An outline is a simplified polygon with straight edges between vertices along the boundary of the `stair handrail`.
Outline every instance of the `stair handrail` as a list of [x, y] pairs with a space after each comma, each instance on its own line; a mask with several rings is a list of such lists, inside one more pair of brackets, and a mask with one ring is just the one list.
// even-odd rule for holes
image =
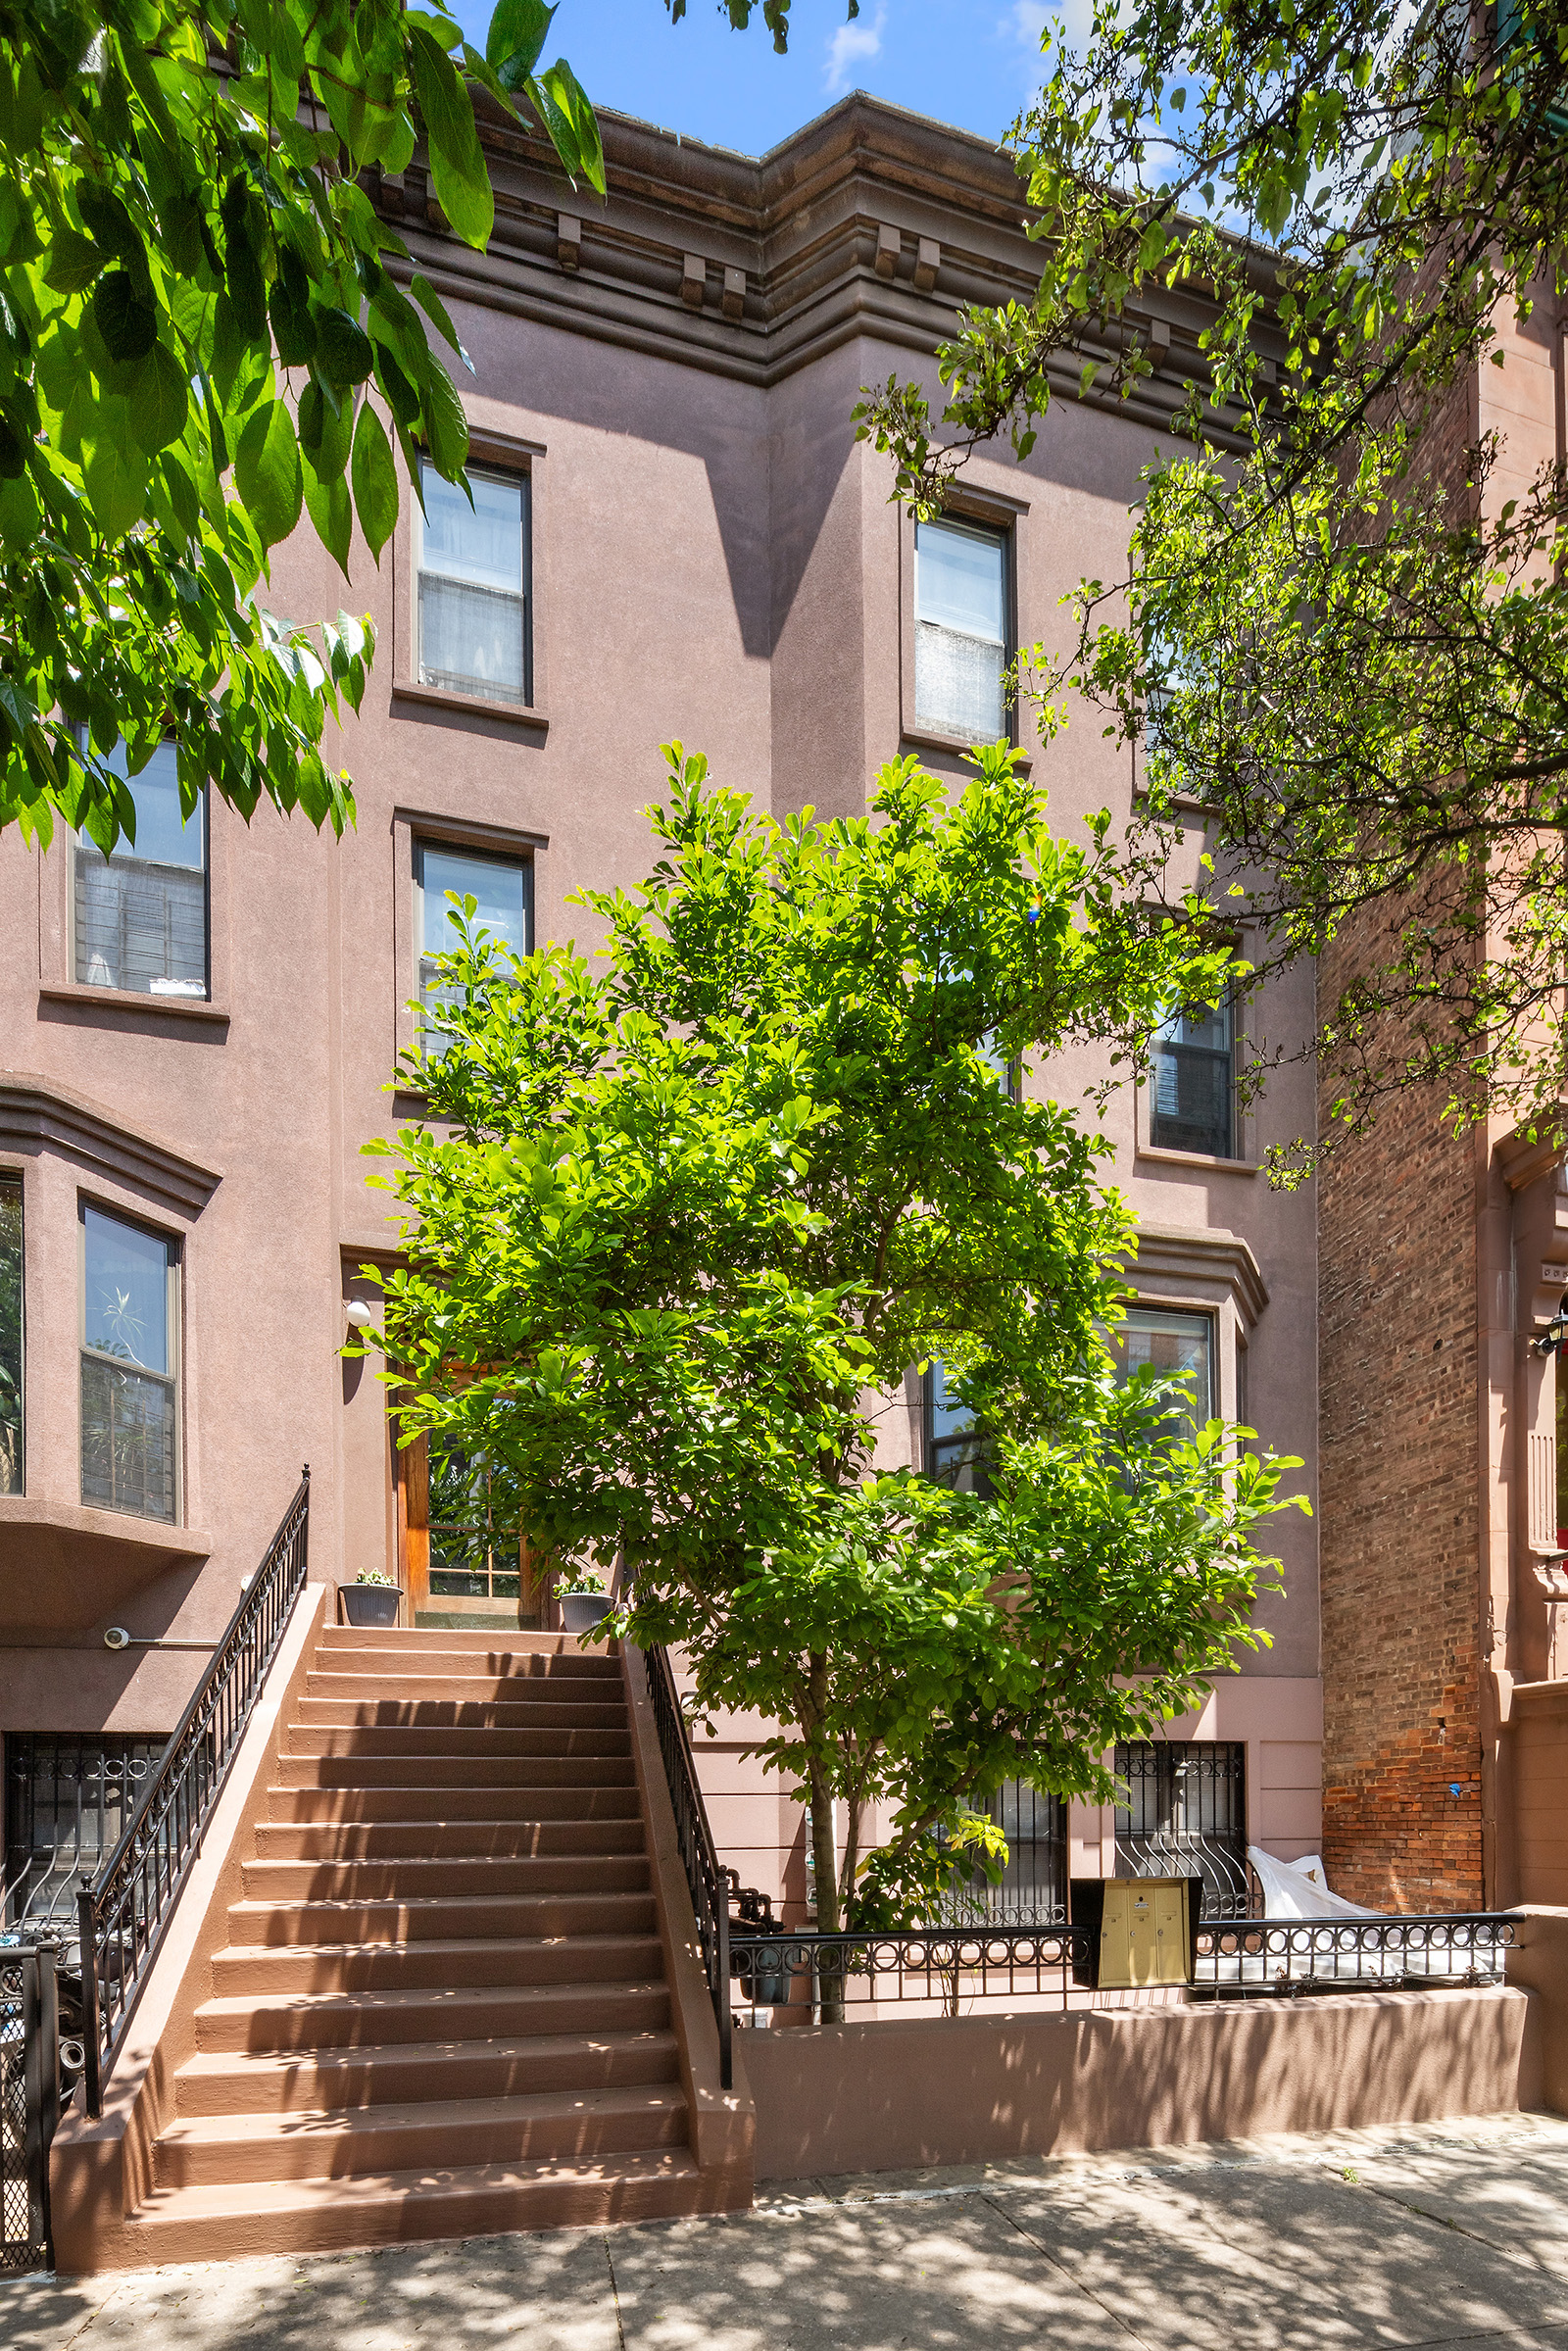
[[158, 1950], [296, 1602], [307, 1580], [310, 1470], [308, 1463], [287, 1511], [241, 1597], [181, 1718], [112, 1851], [78, 1890], [84, 2098], [88, 2116], [101, 2115], [103, 2086]]
[[660, 1643], [646, 1652], [650, 1699], [675, 1823], [677, 1840], [692, 1901], [701, 1952], [718, 2031], [721, 2087], [732, 2088], [732, 2034], [730, 2001], [729, 1901], [731, 1874], [719, 1865], [695, 1765], [690, 1736], [666, 1647]]

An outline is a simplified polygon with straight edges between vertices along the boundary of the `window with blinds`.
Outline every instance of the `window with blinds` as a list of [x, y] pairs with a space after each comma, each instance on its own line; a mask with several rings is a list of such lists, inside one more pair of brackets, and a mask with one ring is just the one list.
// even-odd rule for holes
[[914, 570], [915, 659], [915, 723], [971, 742], [995, 742], [1008, 732], [1004, 681], [1008, 659], [1005, 541], [1002, 533], [976, 524], [947, 519], [916, 524]]
[[526, 704], [532, 700], [528, 601], [528, 477], [494, 475], [470, 470], [467, 477], [473, 501], [425, 463], [421, 475], [424, 514], [416, 513], [417, 586], [418, 673], [421, 681], [490, 700]]
[[123, 744], [110, 762], [126, 781], [135, 809], [134, 840], [122, 837], [108, 857], [82, 834], [75, 844], [73, 906], [74, 979], [80, 984], [168, 998], [206, 999], [209, 993], [208, 859], [205, 798], [200, 796], [188, 815], [181, 810], [175, 747], [166, 742], [136, 775], [128, 776]]
[[1123, 1384], [1141, 1371], [1151, 1371], [1160, 1378], [1186, 1381], [1190, 1403], [1171, 1412], [1167, 1424], [1171, 1437], [1185, 1439], [1204, 1425], [1218, 1410], [1213, 1320], [1207, 1314], [1176, 1312], [1138, 1304], [1129, 1307], [1109, 1334], [1117, 1377]]
[[175, 1245], [167, 1238], [83, 1201], [80, 1210], [81, 1319], [80, 1361], [80, 1441], [81, 1499], [87, 1505], [173, 1524], [178, 1515], [177, 1259]]
[[1235, 1024], [1229, 1000], [1216, 1006], [1196, 1006], [1173, 1011], [1153, 1035], [1150, 1083], [1150, 1142], [1153, 1147], [1226, 1158], [1236, 1156], [1235, 1081]]

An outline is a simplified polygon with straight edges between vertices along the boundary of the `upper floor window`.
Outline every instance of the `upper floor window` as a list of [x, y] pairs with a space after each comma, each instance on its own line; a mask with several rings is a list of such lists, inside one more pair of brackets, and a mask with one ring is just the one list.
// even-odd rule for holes
[[426, 1053], [445, 1050], [440, 1008], [452, 999], [452, 991], [441, 985], [434, 959], [451, 952], [459, 944], [451, 919], [456, 911], [450, 898], [476, 900], [475, 923], [520, 956], [531, 951], [532, 870], [528, 859], [497, 856], [440, 842], [415, 841], [416, 934], [419, 942], [419, 997], [424, 1015], [424, 1041]]
[[74, 885], [74, 976], [78, 983], [164, 997], [205, 999], [209, 992], [207, 843], [204, 798], [186, 817], [180, 808], [175, 746], [165, 742], [135, 776], [128, 776], [124, 745], [118, 746], [110, 763], [127, 780], [135, 809], [135, 842], [122, 837], [109, 858], [83, 835], [76, 838]]
[[0, 1176], [0, 1494], [21, 1494], [24, 1490], [24, 1457], [23, 1188], [20, 1177]]
[[418, 675], [421, 681], [492, 700], [525, 704], [532, 700], [527, 595], [527, 476], [467, 473], [472, 505], [462, 488], [445, 481], [427, 462], [422, 469], [423, 514], [416, 511], [417, 588]]
[[960, 1491], [989, 1496], [993, 1491], [985, 1437], [974, 1415], [951, 1388], [944, 1363], [934, 1357], [929, 1361], [924, 1378], [923, 1408], [923, 1458], [925, 1475]]
[[1152, 1045], [1150, 1102], [1150, 1141], [1152, 1146], [1225, 1158], [1236, 1157], [1234, 1015], [1228, 999], [1215, 1007], [1198, 1006], [1173, 1011], [1156, 1031]]
[[1185, 1377], [1189, 1381], [1190, 1405], [1171, 1416], [1175, 1433], [1185, 1437], [1205, 1424], [1217, 1411], [1213, 1320], [1206, 1314], [1178, 1312], [1138, 1304], [1129, 1307], [1110, 1335], [1118, 1376], [1124, 1382], [1141, 1370], [1152, 1370], [1161, 1378]]
[[1007, 733], [1003, 676], [1008, 661], [1006, 614], [1006, 549], [1004, 534], [966, 521], [947, 519], [916, 523], [914, 576], [916, 723], [974, 742], [994, 742]]
[[172, 1241], [83, 1201], [81, 1209], [80, 1449], [83, 1504], [172, 1523], [178, 1515], [177, 1409], [178, 1259]]

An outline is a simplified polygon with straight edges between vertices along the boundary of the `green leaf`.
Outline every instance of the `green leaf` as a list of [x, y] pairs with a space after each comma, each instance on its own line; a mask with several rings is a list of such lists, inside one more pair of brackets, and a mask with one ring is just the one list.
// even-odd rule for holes
[[432, 458], [438, 471], [449, 481], [457, 481], [466, 463], [469, 439], [468, 424], [456, 392], [440, 364], [431, 361], [424, 385], [424, 409], [426, 431]]
[[143, 299], [128, 271], [119, 268], [100, 281], [92, 300], [92, 316], [106, 350], [114, 361], [127, 363], [142, 360], [151, 350], [157, 337], [157, 315], [151, 304]]
[[130, 398], [137, 441], [150, 456], [170, 447], [183, 432], [190, 405], [186, 374], [168, 346], [159, 340], [141, 363]]
[[471, 373], [475, 372], [472, 361], [460, 340], [446, 308], [426, 277], [416, 271], [410, 280], [409, 292], [413, 299], [426, 315], [442, 336]]
[[472, 246], [482, 250], [493, 228], [494, 202], [468, 93], [456, 68], [423, 28], [410, 19], [410, 60], [429, 145], [431, 174], [435, 195], [457, 234]]
[[98, 526], [110, 540], [121, 538], [142, 517], [150, 460], [131, 436], [122, 401], [107, 398], [100, 403], [99, 420], [102, 432], [88, 456], [84, 471], [85, 488]]
[[347, 578], [352, 535], [353, 512], [349, 485], [342, 471], [324, 481], [307, 462], [304, 470], [304, 502], [317, 533]]
[[353, 498], [361, 529], [378, 565], [380, 553], [394, 529], [398, 514], [399, 496], [397, 471], [384, 427], [369, 399], [361, 404], [353, 444], [352, 459]]
[[485, 42], [485, 57], [505, 88], [514, 93], [522, 90], [536, 66], [557, 8], [544, 6], [544, 0], [500, 0], [492, 16]]
[[52, 238], [45, 280], [55, 290], [65, 294], [76, 293], [90, 283], [104, 266], [105, 255], [95, 242], [67, 225], [56, 230]]
[[346, 387], [364, 382], [370, 374], [373, 358], [370, 340], [361, 325], [341, 308], [326, 308], [317, 314], [317, 361], [322, 375], [335, 386]]
[[[601, 196], [606, 192], [606, 173], [600, 134], [593, 108], [565, 59], [560, 59], [531, 84], [531, 95], [542, 90], [554, 111], [554, 119], [547, 117], [547, 125], [567, 171], [582, 174]], [[564, 146], [555, 125], [563, 122], [568, 126], [569, 136]]]
[[303, 495], [301, 459], [294, 424], [284, 401], [273, 399], [257, 407], [242, 431], [235, 456], [235, 482], [250, 518], [265, 548], [285, 540], [298, 522]]

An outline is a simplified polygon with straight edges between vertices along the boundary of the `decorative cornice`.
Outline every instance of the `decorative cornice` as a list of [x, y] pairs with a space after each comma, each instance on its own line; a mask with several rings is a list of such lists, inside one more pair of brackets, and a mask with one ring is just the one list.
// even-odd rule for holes
[[1255, 1255], [1246, 1239], [1227, 1230], [1140, 1225], [1136, 1239], [1134, 1265], [1136, 1273], [1179, 1281], [1202, 1281], [1227, 1288], [1250, 1327], [1255, 1324], [1268, 1304], [1269, 1296]]
[[31, 1152], [43, 1150], [61, 1152], [97, 1174], [148, 1196], [189, 1217], [198, 1216], [221, 1180], [220, 1174], [195, 1162], [168, 1143], [124, 1123], [113, 1110], [32, 1073], [0, 1071], [0, 1149]]
[[[609, 193], [603, 202], [567, 187], [546, 144], [476, 95], [496, 197], [495, 231], [482, 256], [447, 233], [420, 161], [371, 188], [379, 207], [443, 294], [765, 388], [859, 336], [926, 357], [956, 330], [960, 307], [1033, 302], [1039, 283], [1039, 214], [1025, 203], [1013, 158], [994, 144], [855, 92], [759, 160], [705, 146], [625, 117], [602, 115]], [[1082, 359], [1113, 357], [1122, 334], [1156, 351], [1173, 379], [1156, 372], [1127, 397], [1091, 392], [1085, 404], [1164, 431], [1181, 402], [1183, 379], [1207, 374], [1197, 341], [1212, 311], [1199, 291], [1155, 291], [1100, 344], [1051, 362], [1053, 390], [1078, 398]]]

